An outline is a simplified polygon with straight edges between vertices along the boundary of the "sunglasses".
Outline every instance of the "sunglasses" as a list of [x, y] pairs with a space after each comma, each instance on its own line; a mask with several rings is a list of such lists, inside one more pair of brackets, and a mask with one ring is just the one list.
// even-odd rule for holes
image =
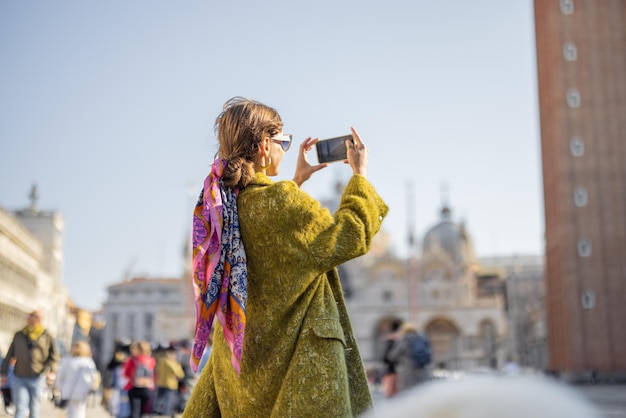
[[290, 147], [292, 139], [292, 135], [290, 134], [284, 134], [280, 133], [270, 138], [269, 139], [275, 142], [279, 143], [284, 152], [286, 152]]

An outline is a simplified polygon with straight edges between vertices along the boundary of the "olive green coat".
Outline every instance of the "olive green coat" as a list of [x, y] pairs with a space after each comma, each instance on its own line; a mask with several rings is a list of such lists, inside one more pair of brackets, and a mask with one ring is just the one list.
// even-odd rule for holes
[[340, 264], [367, 253], [388, 209], [371, 184], [362, 176], [353, 176], [343, 194], [339, 209], [333, 215], [291, 181], [272, 182], [266, 175], [257, 174], [251, 184], [239, 192], [238, 203], [240, 226], [247, 256], [248, 278], [247, 322], [240, 377], [231, 364], [231, 353], [224, 339], [221, 326], [215, 321], [215, 341], [211, 356], [188, 403], [183, 416], [188, 418], [211, 417], [351, 417], [359, 415], [371, 407], [371, 398], [362, 362], [349, 320], [336, 268]]

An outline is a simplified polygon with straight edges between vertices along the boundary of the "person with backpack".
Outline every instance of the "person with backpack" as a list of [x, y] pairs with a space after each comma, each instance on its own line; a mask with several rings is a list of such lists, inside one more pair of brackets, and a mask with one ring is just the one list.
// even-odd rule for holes
[[412, 323], [406, 322], [401, 327], [399, 337], [388, 354], [388, 358], [396, 363], [397, 384], [397, 393], [402, 392], [428, 379], [429, 374], [427, 366], [431, 363], [430, 343], [426, 335], [418, 333], [416, 327]]
[[126, 388], [130, 404], [132, 418], [140, 418], [151, 413], [151, 402], [155, 388], [155, 370], [156, 362], [152, 355], [152, 351], [149, 343], [145, 341], [140, 341], [132, 343], [130, 348], [131, 356], [125, 365], [123, 376], [129, 379]]

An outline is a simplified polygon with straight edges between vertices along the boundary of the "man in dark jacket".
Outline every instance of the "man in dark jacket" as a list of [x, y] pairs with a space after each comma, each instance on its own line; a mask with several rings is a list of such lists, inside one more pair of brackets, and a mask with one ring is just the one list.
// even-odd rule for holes
[[16, 413], [14, 418], [26, 418], [26, 412], [30, 411], [30, 418], [40, 418], [40, 403], [45, 377], [53, 380], [59, 359], [59, 353], [54, 339], [45, 329], [41, 321], [41, 312], [34, 311], [29, 314], [26, 327], [16, 333], [0, 369], [0, 374], [3, 382], [6, 378], [10, 359], [14, 357], [16, 361], [14, 370], [13, 393], [15, 397]]

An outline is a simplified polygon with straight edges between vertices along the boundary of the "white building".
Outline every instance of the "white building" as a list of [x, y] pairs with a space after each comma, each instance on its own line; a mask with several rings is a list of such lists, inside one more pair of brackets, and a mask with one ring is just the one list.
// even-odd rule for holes
[[504, 277], [506, 284], [506, 310], [509, 326], [507, 355], [524, 367], [545, 371], [548, 366], [546, 310], [544, 272], [545, 261], [543, 256], [499, 256], [501, 257], [480, 258], [480, 264], [496, 271], [500, 277]]
[[14, 333], [25, 326], [28, 313], [37, 309], [42, 312], [44, 325], [63, 347], [67, 348], [71, 342], [72, 330], [74, 321], [69, 312], [67, 292], [61, 281], [61, 272], [63, 257], [62, 240], [64, 223], [60, 213], [52, 211], [39, 211], [37, 205], [37, 191], [34, 185], [31, 194], [31, 206], [27, 209], [17, 211], [12, 213], [0, 208], [0, 350], [5, 353], [12, 340]]
[[191, 280], [187, 282], [177, 278], [145, 278], [137, 277], [108, 287], [108, 295], [103, 307], [103, 312], [106, 324], [104, 329], [101, 363], [106, 364], [111, 358], [117, 341], [147, 341], [154, 345], [160, 344], [166, 345], [171, 341], [193, 338], [195, 322], [192, 312], [195, 312], [195, 306], [190, 298], [189, 293], [192, 289]]
[[504, 344], [508, 330], [505, 311], [504, 282], [499, 275], [485, 274], [475, 257], [471, 238], [463, 223], [458, 224], [452, 221], [450, 208], [444, 206], [441, 212], [441, 220], [425, 234], [422, 243], [422, 252], [417, 268], [415, 304], [413, 308], [417, 310], [417, 318], [413, 313], [412, 320], [430, 337], [433, 351], [433, 362], [448, 369], [465, 370], [483, 367], [497, 367], [505, 361]]

